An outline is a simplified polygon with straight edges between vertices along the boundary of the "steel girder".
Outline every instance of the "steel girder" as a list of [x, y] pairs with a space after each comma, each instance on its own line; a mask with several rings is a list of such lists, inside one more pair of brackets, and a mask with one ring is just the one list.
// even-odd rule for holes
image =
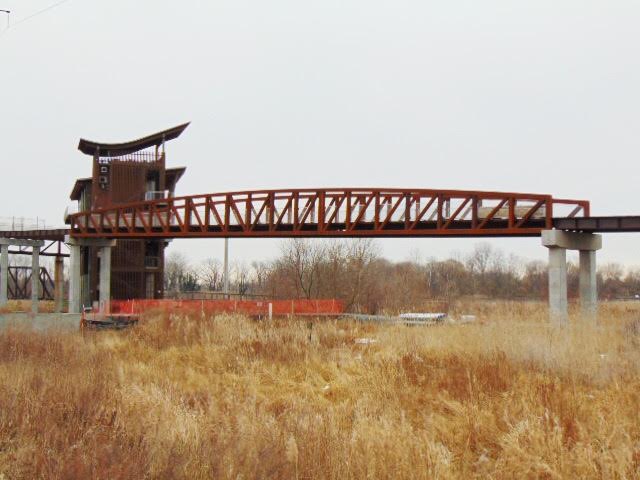
[[427, 237], [539, 236], [542, 229], [552, 229], [554, 218], [589, 217], [589, 201], [558, 199], [542, 194], [420, 189], [386, 189], [345, 188], [332, 189], [258, 190], [177, 197], [118, 205], [103, 209], [78, 213], [70, 216], [70, 236], [77, 238], [150, 238], [283, 237]]

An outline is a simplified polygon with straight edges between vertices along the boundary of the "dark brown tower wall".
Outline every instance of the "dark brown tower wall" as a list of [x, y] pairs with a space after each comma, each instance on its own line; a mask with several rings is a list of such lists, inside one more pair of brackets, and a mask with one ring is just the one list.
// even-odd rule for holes
[[[164, 191], [166, 180], [164, 154], [156, 154], [151, 157], [154, 161], [103, 159], [94, 158], [92, 198], [93, 208], [101, 208], [113, 205], [142, 201], [147, 190]], [[111, 293], [113, 299], [152, 298], [163, 298], [164, 243], [160, 241], [125, 240], [118, 242], [112, 253], [112, 277]], [[94, 267], [91, 271], [91, 297], [95, 302], [99, 297], [98, 266], [99, 262], [98, 251], [92, 248], [91, 262]], [[145, 265], [145, 259], [148, 255], [158, 259], [157, 265]], [[153, 280], [148, 279], [151, 275]], [[149, 182], [153, 182], [152, 187]]]
[[118, 242], [112, 253], [112, 299], [119, 299], [145, 298], [144, 285], [144, 274], [145, 270], [144, 259], [145, 255], [144, 248], [144, 241], [128, 240]]
[[160, 155], [157, 161], [147, 163], [139, 161], [113, 160], [108, 162], [103, 159], [94, 159], [92, 200], [93, 208], [102, 208], [114, 205], [135, 202], [144, 200], [144, 194], [147, 189], [147, 180], [151, 179], [155, 181], [154, 189], [160, 191], [165, 189], [165, 173], [164, 156]]

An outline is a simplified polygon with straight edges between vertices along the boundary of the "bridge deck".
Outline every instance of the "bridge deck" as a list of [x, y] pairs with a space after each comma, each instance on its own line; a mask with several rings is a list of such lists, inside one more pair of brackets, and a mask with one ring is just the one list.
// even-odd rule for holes
[[[527, 224], [528, 228], [516, 233], [504, 233], [505, 222], [493, 222], [480, 234], [468, 234], [469, 224], [464, 222], [453, 223], [446, 235], [436, 231], [438, 225], [433, 222], [419, 225], [420, 229], [411, 234], [404, 231], [404, 224], [391, 223], [384, 233], [374, 231], [375, 225], [371, 223], [364, 223], [351, 230], [346, 230], [346, 224], [334, 224], [331, 229], [318, 233], [318, 224], [308, 224], [300, 231], [294, 232], [292, 225], [285, 224], [270, 232], [265, 226], [259, 226], [249, 233], [236, 226], [225, 232], [213, 226], [205, 231], [199, 228], [192, 228], [187, 236], [204, 238], [229, 237], [268, 237], [283, 238], [295, 236], [308, 237], [365, 237], [369, 236], [382, 237], [420, 237], [431, 238], [446, 236], [450, 238], [474, 236], [481, 237], [491, 237], [510, 236], [531, 237], [540, 236], [540, 231], [545, 228], [543, 222], [534, 220]], [[553, 218], [552, 223], [554, 229], [592, 233], [627, 233], [640, 232], [640, 216], [599, 216], [599, 217]], [[54, 231], [48, 230], [14, 231], [0, 231], [0, 238], [13, 238], [52, 241], [64, 241], [64, 237], [72, 232], [68, 229], [58, 229]], [[131, 230], [127, 229], [120, 232], [105, 232], [103, 236], [109, 238], [172, 238], [184, 236], [184, 230], [175, 226], [167, 232], [160, 230], [149, 232], [142, 228]]]
[[7, 238], [50, 241], [53, 242], [60, 242], [64, 241], [66, 235], [69, 235], [71, 229], [46, 229], [42, 230], [10, 230], [0, 231], [0, 238]]
[[640, 232], [640, 216], [599, 216], [595, 217], [561, 218], [553, 220], [554, 228], [565, 230], [579, 231], [592, 233], [621, 232]]

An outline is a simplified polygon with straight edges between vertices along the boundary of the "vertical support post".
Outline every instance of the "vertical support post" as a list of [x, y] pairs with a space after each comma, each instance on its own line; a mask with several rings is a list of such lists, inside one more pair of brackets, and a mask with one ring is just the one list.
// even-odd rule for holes
[[229, 249], [229, 238], [225, 236], [224, 243], [224, 262], [223, 266], [224, 272], [223, 271], [224, 277], [224, 297], [228, 300], [230, 292], [229, 271], [229, 263], [228, 259]]
[[69, 277], [69, 305], [68, 309], [69, 313], [80, 313], [81, 305], [81, 249], [80, 245], [73, 244], [69, 244], [70, 254]]
[[8, 302], [8, 283], [9, 275], [8, 277], [9, 257], [9, 244], [2, 244], [0, 247], [0, 306], [5, 306]]
[[580, 251], [580, 300], [583, 316], [594, 320], [597, 312], [596, 259], [595, 252], [602, 248], [602, 235], [578, 232], [570, 232], [552, 229], [554, 230], [542, 230], [542, 244], [549, 249], [549, 304], [551, 320], [557, 323], [566, 323], [568, 319], [567, 308], [567, 282], [566, 249]]
[[55, 256], [54, 279], [54, 294], [55, 312], [58, 313], [62, 312], [64, 292], [64, 276], [63, 274], [64, 260], [62, 256]]
[[111, 246], [102, 246], [100, 255], [99, 288], [100, 288], [99, 297], [100, 313], [106, 314], [110, 313], [110, 304], [111, 294], [110, 290], [111, 282]]
[[597, 294], [596, 271], [596, 250], [580, 250], [579, 255], [579, 284], [581, 311], [585, 320], [595, 321], [597, 317]]
[[40, 248], [39, 246], [33, 246], [32, 255], [32, 264], [31, 287], [31, 301], [32, 313], [37, 314], [39, 309], [40, 283], [40, 264], [39, 260]]
[[93, 307], [93, 294], [92, 287], [93, 269], [92, 254], [94, 247], [89, 246], [82, 244], [80, 249], [81, 255], [81, 282], [80, 293], [81, 291], [80, 304], [81, 307]]
[[556, 247], [548, 247], [549, 253], [548, 278], [549, 282], [549, 300], [550, 316], [552, 323], [563, 325], [568, 322], [567, 282], [566, 248]]

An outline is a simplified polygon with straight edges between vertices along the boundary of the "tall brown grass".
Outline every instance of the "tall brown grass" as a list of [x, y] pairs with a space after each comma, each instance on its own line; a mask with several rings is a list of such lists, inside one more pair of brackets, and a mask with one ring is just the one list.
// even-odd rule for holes
[[[0, 314], [22, 312], [31, 312], [31, 308], [32, 304], [30, 300], [9, 300], [7, 304], [0, 308]], [[55, 310], [55, 303], [52, 301], [48, 301], [44, 300], [39, 302], [39, 313], [53, 313]]]
[[[361, 324], [337, 321], [281, 320], [258, 322], [239, 317], [189, 318], [158, 315], [125, 332], [45, 334], [14, 330], [0, 334], [0, 478], [97, 478], [102, 479], [185, 478], [634, 478], [640, 469], [640, 359], [635, 305], [607, 306], [597, 327], [577, 323], [561, 330], [547, 326], [541, 304], [497, 304], [490, 307], [459, 306], [459, 311], [479, 311], [479, 321], [471, 325], [424, 327]], [[355, 342], [362, 337], [376, 341], [364, 344]]]

